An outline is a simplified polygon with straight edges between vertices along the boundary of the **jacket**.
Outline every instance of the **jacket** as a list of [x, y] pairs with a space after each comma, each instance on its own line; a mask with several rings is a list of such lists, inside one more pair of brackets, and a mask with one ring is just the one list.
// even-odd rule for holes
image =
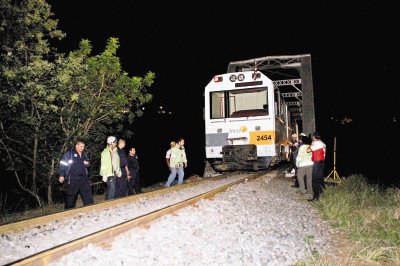
[[296, 160], [296, 166], [298, 167], [302, 167], [309, 166], [313, 165], [313, 161], [311, 160], [312, 156], [312, 154], [311, 152], [307, 152], [309, 145], [304, 144], [300, 146]]
[[185, 150], [183, 146], [182, 148], [178, 145], [180, 144], [176, 144], [171, 150], [170, 163], [170, 167], [174, 168], [177, 166], [183, 166], [183, 162], [186, 166], [187, 163], [187, 160]]
[[[75, 149], [70, 149], [72, 150], [65, 152], [59, 164], [58, 175], [61, 176], [67, 177], [70, 171], [71, 167], [73, 163], [73, 157], [79, 156], [76, 151]], [[89, 159], [86, 153], [83, 150], [82, 155], [83, 160], [88, 161], [89, 163]], [[86, 177], [88, 174], [87, 165], [86, 170]]]
[[[112, 161], [111, 152], [107, 146], [102, 152], [101, 155], [101, 159], [100, 174], [103, 178], [104, 183], [105, 182], [107, 181], [107, 177], [116, 175], [116, 176], [120, 177], [122, 175], [120, 167], [115, 168], [117, 169], [113, 169]], [[118, 167], [120, 164], [120, 161], [117, 149], [114, 149], [115, 156], [117, 156], [118, 163]]]
[[312, 161], [323, 161], [325, 160], [326, 146], [320, 139], [313, 141], [310, 147], [310, 149], [312, 152]]

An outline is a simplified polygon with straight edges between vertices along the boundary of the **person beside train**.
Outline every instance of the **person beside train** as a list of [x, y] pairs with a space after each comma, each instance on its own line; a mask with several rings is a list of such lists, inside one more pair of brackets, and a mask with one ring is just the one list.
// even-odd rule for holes
[[297, 181], [297, 174], [296, 159], [298, 152], [300, 144], [297, 139], [297, 134], [293, 133], [291, 137], [293, 139], [289, 148], [290, 152], [290, 167], [287, 172], [290, 173], [294, 170], [294, 176], [292, 177], [295, 181], [294, 185], [291, 186], [294, 187], [299, 187], [299, 185]]
[[170, 144], [170, 149], [166, 152], [166, 156], [165, 157], [167, 166], [170, 170], [170, 162], [171, 152], [172, 148], [176, 145], [176, 142], [175, 141], [171, 141]]
[[[167, 151], [165, 157], [167, 166], [170, 172], [169, 175], [169, 177], [172, 173], [172, 168], [170, 166], [170, 161], [172, 148], [176, 145], [176, 142], [175, 141], [171, 141], [170, 143], [170, 147]], [[175, 174], [174, 179], [175, 181], [176, 172], [175, 170]], [[164, 186], [167, 187], [166, 183]], [[174, 183], [169, 184], [171, 185]], [[167, 179], [168, 181], [168, 178]]]
[[113, 136], [109, 136], [107, 139], [107, 147], [102, 151], [101, 156], [100, 174], [102, 177], [103, 182], [107, 183], [107, 189], [105, 195], [105, 200], [115, 199], [115, 193], [116, 185], [115, 187], [116, 178], [122, 176], [120, 165], [120, 160], [117, 149], [117, 139]]
[[88, 177], [88, 171], [87, 169], [90, 165], [88, 156], [84, 150], [85, 146], [84, 142], [80, 141], [77, 141], [74, 148], [64, 154], [61, 159], [58, 171], [59, 179], [59, 183], [65, 183], [64, 186], [66, 194], [65, 203], [65, 209], [74, 208], [76, 205], [78, 194], [80, 194], [83, 204], [83, 205], [87, 205], [95, 203], [94, 202]]
[[324, 175], [324, 164], [326, 152], [326, 147], [325, 143], [321, 140], [321, 136], [317, 131], [313, 135], [313, 140], [311, 144], [306, 150], [312, 154], [313, 167], [312, 168], [312, 185], [314, 196], [310, 201], [314, 201], [319, 200], [321, 194], [325, 188]]
[[130, 195], [142, 193], [141, 186], [141, 182], [139, 172], [139, 167], [138, 156], [137, 156], [135, 147], [131, 147], [129, 151], [129, 154], [127, 159], [128, 163], [128, 167], [130, 176], [128, 178], [128, 195]]
[[300, 193], [305, 194], [310, 198], [313, 196], [312, 183], [312, 170], [313, 166], [312, 155], [311, 153], [307, 151], [311, 143], [311, 139], [304, 134], [300, 136], [301, 142], [296, 160], [297, 173], [297, 177], [299, 188]]
[[187, 166], [187, 158], [184, 146], [185, 142], [183, 138], [181, 138], [171, 150], [171, 154], [169, 162], [169, 165], [171, 172], [165, 185], [167, 187], [169, 187], [174, 180], [176, 176], [177, 173], [178, 175], [178, 185], [181, 185], [183, 182], [184, 174], [184, 170]]
[[118, 153], [120, 160], [120, 162], [121, 176], [116, 178], [115, 186], [116, 186], [115, 194], [115, 198], [118, 198], [127, 196], [127, 187], [129, 171], [128, 168], [128, 163], [125, 151], [125, 147], [126, 143], [124, 139], [123, 138], [119, 138], [117, 148]]
[[302, 133], [301, 133], [299, 137], [299, 139], [297, 143], [297, 149], [295, 158], [296, 158], [295, 160], [294, 158], [295, 175], [293, 178], [295, 179], [294, 184], [293, 186], [292, 184], [292, 187], [299, 188], [299, 184], [297, 176], [297, 171], [298, 167], [296, 165], [296, 160], [298, 155], [299, 150], [302, 144], [303, 144], [302, 141], [302, 137], [306, 136], [306, 134]]

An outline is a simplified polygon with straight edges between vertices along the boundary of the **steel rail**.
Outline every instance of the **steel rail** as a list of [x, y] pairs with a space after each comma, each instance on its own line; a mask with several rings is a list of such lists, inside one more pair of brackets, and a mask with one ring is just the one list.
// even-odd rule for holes
[[47, 265], [50, 263], [55, 262], [63, 256], [86, 247], [90, 244], [94, 244], [105, 248], [115, 237], [132, 229], [148, 224], [165, 215], [170, 214], [182, 208], [192, 205], [202, 199], [209, 199], [213, 197], [217, 194], [237, 184], [253, 180], [263, 175], [267, 175], [271, 178], [276, 175], [275, 171], [261, 171], [242, 178], [238, 180], [215, 189], [183, 201], [146, 214], [133, 219], [88, 235], [55, 247], [51, 248], [21, 259], [15, 261], [6, 265]]
[[84, 213], [88, 213], [97, 210], [113, 207], [120, 204], [127, 203], [138, 200], [143, 197], [148, 197], [160, 195], [171, 191], [193, 186], [199, 183], [208, 181], [213, 180], [218, 180], [237, 173], [239, 172], [233, 172], [235, 173], [230, 173], [207, 178], [200, 180], [176, 186], [161, 189], [149, 192], [106, 201], [94, 204], [71, 209], [33, 218], [31, 218], [15, 222], [6, 224], [0, 226], [0, 234], [5, 234], [11, 232], [33, 227], [35, 226], [52, 222], [56, 220], [60, 220], [65, 219], [74, 215]]

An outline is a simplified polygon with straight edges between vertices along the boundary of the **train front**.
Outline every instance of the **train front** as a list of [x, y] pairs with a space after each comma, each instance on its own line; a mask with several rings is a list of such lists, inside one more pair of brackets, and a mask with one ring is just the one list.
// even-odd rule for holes
[[205, 113], [206, 157], [213, 169], [218, 172], [241, 170], [259, 170], [268, 168], [273, 158], [276, 157], [279, 146], [276, 141], [274, 106], [274, 91], [273, 82], [259, 71], [246, 71], [245, 72], [229, 73], [216, 76], [213, 79], [205, 88]]

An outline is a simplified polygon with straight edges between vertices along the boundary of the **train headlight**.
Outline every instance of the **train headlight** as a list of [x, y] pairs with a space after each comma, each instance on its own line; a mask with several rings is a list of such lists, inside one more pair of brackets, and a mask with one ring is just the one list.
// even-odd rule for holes
[[229, 78], [229, 79], [231, 82], [235, 82], [237, 78], [236, 75], [231, 75]]
[[244, 74], [239, 74], [237, 78], [238, 78], [238, 81], [243, 81], [245, 78]]
[[255, 80], [261, 78], [261, 74], [259, 73], [252, 73], [252, 79]]
[[214, 78], [214, 82], [222, 82], [223, 81], [223, 77], [221, 76], [215, 76]]
[[257, 126], [256, 125], [255, 130], [260, 130], [260, 126]]

